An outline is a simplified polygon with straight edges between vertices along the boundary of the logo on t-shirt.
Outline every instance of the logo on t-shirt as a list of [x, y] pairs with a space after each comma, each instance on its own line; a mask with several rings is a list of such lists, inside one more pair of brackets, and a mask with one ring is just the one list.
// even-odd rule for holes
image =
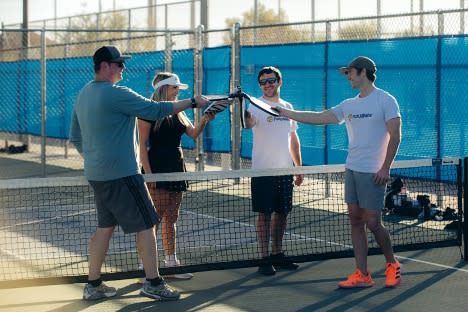
[[282, 121], [288, 121], [289, 123], [289, 119], [285, 117], [277, 116], [272, 116], [270, 115], [266, 117], [266, 120], [268, 123]]
[[356, 119], [371, 118], [373, 114], [371, 113], [363, 113], [359, 114], [349, 114], [347, 117], [347, 118], [351, 123], [352, 119]]

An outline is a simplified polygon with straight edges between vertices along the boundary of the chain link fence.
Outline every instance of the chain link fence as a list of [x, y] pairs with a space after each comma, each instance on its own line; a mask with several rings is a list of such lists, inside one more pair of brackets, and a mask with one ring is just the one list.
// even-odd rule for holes
[[[255, 74], [265, 65], [277, 65], [284, 74], [282, 97], [294, 104], [297, 109], [318, 110], [331, 107], [355, 93], [335, 69], [347, 64], [352, 57], [363, 54], [375, 59], [379, 68], [377, 85], [395, 95], [400, 103], [404, 120], [404, 139], [398, 156], [402, 159], [468, 155], [468, 120], [464, 113], [468, 90], [461, 85], [467, 80], [467, 38], [464, 31], [466, 10], [452, 10], [419, 14], [411, 14], [260, 26], [204, 31], [202, 27], [179, 30], [136, 30], [124, 23], [121, 29], [94, 29], [89, 26], [98, 21], [82, 24], [71, 22], [75, 29], [3, 29], [0, 38], [0, 73], [5, 84], [0, 92], [4, 101], [0, 111], [0, 158], [18, 160], [22, 169], [10, 165], [1, 167], [2, 178], [61, 175], [65, 176], [82, 174], [82, 160], [67, 140], [74, 99], [80, 90], [94, 75], [91, 56], [96, 49], [105, 44], [114, 44], [132, 55], [121, 83], [148, 97], [152, 94], [151, 82], [155, 73], [163, 70], [176, 72], [183, 82], [190, 85], [189, 90], [181, 90], [180, 98], [186, 98], [196, 94], [226, 94], [240, 85], [248, 93], [259, 95]], [[208, 170], [245, 168], [250, 166], [251, 131], [240, 128], [238, 106], [235, 104], [212, 121], [196, 142], [186, 137], [182, 138], [189, 170]], [[301, 126], [299, 130], [305, 164], [342, 163], [347, 145], [344, 127], [323, 127]], [[196, 124], [201, 116], [201, 111], [187, 113]], [[101, 14], [100, 19], [112, 19], [114, 12], [107, 17]], [[130, 18], [125, 22], [132, 26]]]

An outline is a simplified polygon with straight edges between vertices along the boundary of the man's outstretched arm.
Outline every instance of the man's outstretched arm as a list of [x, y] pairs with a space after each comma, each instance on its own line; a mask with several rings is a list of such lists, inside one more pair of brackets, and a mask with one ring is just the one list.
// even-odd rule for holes
[[273, 108], [278, 111], [279, 115], [302, 123], [320, 125], [331, 124], [335, 124], [340, 123], [331, 109], [319, 112], [307, 111], [302, 111], [290, 110], [280, 106]]

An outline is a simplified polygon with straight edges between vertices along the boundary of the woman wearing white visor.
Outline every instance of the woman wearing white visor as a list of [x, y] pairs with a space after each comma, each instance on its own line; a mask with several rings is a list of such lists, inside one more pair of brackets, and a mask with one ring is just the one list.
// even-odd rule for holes
[[[208, 122], [214, 118], [214, 114], [205, 114], [199, 124], [193, 125], [184, 112], [175, 115], [171, 115], [155, 121], [143, 120], [138, 121], [140, 144], [140, 158], [144, 173], [186, 172], [186, 168], [181, 145], [181, 138], [184, 133], [194, 139], [200, 135]], [[165, 267], [180, 266], [176, 253], [176, 224], [183, 195], [188, 187], [187, 181], [177, 181], [175, 182], [164, 182], [148, 183], [148, 188], [161, 221], [163, 246], [165, 255]], [[154, 91], [152, 99], [159, 101], [176, 101], [180, 89], [187, 89], [188, 85], [180, 82], [179, 78], [175, 73], [162, 72], [157, 74], [153, 80]], [[190, 273], [170, 275], [177, 279], [190, 279], [194, 275]]]

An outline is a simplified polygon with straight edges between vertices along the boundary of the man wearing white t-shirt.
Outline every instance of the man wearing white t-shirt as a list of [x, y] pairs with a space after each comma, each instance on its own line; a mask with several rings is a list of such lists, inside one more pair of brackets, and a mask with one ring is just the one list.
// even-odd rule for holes
[[[297, 270], [298, 265], [286, 260], [280, 261], [286, 257], [282, 250], [282, 240], [285, 232], [288, 214], [292, 208], [293, 176], [263, 176], [252, 178], [251, 184], [252, 198], [252, 210], [259, 213], [256, 223], [257, 237], [262, 257], [266, 260], [263, 264], [259, 266], [258, 273], [265, 275], [273, 275], [278, 270]], [[246, 113], [246, 127], [253, 129], [252, 169], [290, 168], [296, 166], [301, 166], [300, 142], [296, 132], [297, 123], [284, 117], [273, 116], [252, 105]], [[280, 98], [280, 88], [282, 84], [281, 72], [275, 67], [269, 66], [260, 70], [257, 79], [264, 95], [259, 99], [273, 107], [280, 106], [290, 109], [294, 107]], [[302, 183], [303, 175], [297, 175], [293, 183], [298, 186]], [[272, 242], [272, 251], [269, 255], [270, 237]], [[271, 260], [274, 260], [274, 267]]]
[[384, 197], [387, 183], [390, 177], [390, 169], [400, 144], [401, 136], [401, 117], [399, 107], [395, 98], [387, 92], [376, 87], [374, 83], [376, 76], [376, 65], [372, 60], [366, 57], [361, 56], [356, 58], [346, 67], [340, 68], [341, 73], [345, 75], [350, 82], [353, 89], [359, 89], [359, 94], [352, 98], [345, 100], [333, 108], [320, 112], [304, 112], [285, 109], [281, 106], [275, 107], [280, 115], [300, 122], [312, 124], [329, 124], [346, 123], [349, 142], [345, 176], [345, 200], [348, 206], [349, 216], [351, 224], [351, 233], [356, 265], [356, 271], [345, 280], [337, 284], [341, 288], [369, 287], [374, 284], [367, 266], [368, 243], [366, 229], [371, 231], [384, 254], [387, 263], [385, 287], [394, 287], [401, 283], [401, 268], [393, 253], [390, 235], [382, 222], [382, 210], [384, 206]]

